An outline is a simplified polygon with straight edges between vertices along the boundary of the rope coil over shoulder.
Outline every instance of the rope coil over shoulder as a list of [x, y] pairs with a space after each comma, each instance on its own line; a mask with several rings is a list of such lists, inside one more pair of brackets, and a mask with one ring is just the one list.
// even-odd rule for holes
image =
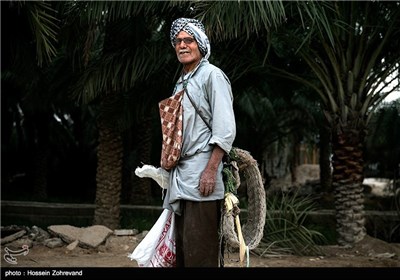
[[227, 243], [232, 246], [240, 249], [240, 260], [242, 261], [247, 246], [247, 250], [255, 249], [259, 244], [263, 236], [266, 212], [266, 201], [265, 192], [257, 162], [247, 151], [237, 148], [233, 148], [236, 155], [236, 160], [240, 179], [245, 179], [247, 185], [248, 207], [247, 221], [243, 226], [243, 231], [241, 228], [238, 215], [240, 211], [238, 207], [239, 202], [235, 195], [229, 192], [226, 193], [225, 198], [225, 209], [222, 220], [222, 228], [221, 233], [225, 238]]

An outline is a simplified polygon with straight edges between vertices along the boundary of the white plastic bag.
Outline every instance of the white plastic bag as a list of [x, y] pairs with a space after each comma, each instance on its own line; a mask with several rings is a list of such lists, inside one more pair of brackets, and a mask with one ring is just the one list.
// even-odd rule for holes
[[151, 165], [143, 165], [142, 167], [138, 167], [135, 169], [135, 173], [138, 177], [143, 178], [148, 177], [146, 178], [150, 178], [154, 180], [159, 184], [162, 189], [167, 189], [169, 186], [169, 172], [161, 167], [157, 168]]
[[132, 260], [136, 260], [140, 267], [176, 267], [176, 261], [175, 239], [174, 226], [174, 213], [166, 209], [164, 210], [154, 225], [145, 237], [128, 257]]

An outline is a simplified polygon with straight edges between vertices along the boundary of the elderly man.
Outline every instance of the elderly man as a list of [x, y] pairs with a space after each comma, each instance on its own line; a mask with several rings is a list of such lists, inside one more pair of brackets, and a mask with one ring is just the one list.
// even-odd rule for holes
[[219, 230], [221, 210], [221, 203], [224, 198], [224, 186], [222, 174], [223, 165], [222, 160], [223, 156], [231, 150], [236, 134], [236, 127], [233, 106], [233, 97], [230, 82], [222, 70], [212, 64], [208, 60], [211, 50], [209, 41], [202, 23], [196, 19], [180, 18], [172, 23], [170, 34], [171, 43], [175, 50], [178, 60], [183, 66], [181, 75], [176, 84], [173, 95], [184, 90], [182, 102], [183, 110], [183, 136], [181, 154], [178, 164], [170, 170], [170, 183], [164, 201], [163, 207], [175, 212], [176, 254], [177, 267], [219, 267]]

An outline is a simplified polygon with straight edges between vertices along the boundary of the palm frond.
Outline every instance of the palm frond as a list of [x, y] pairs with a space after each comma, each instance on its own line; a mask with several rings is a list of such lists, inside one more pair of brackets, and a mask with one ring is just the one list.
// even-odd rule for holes
[[49, 62], [56, 56], [57, 50], [56, 51], [57, 36], [59, 29], [59, 20], [56, 16], [57, 12], [48, 2], [34, 1], [25, 4], [28, 11], [30, 24], [33, 31], [34, 37], [36, 42], [36, 46], [37, 58], [38, 65], [42, 66], [44, 62]]
[[186, 7], [190, 5], [189, 1], [77, 1], [70, 4], [69, 13], [72, 14], [76, 13], [86, 16], [81, 19], [91, 22], [114, 21], [134, 17], [141, 14], [146, 15], [159, 15], [157, 16], [167, 15], [178, 6]]
[[205, 25], [206, 29], [212, 32], [208, 32], [210, 37], [219, 40], [233, 39], [243, 37], [249, 39], [252, 34], [265, 31], [278, 26], [286, 19], [285, 10], [282, 1], [239, 1], [235, 2], [231, 1], [193, 1], [193, 10], [197, 13], [195, 17], [202, 21]]
[[73, 95], [82, 103], [88, 103], [106, 92], [116, 92], [120, 91], [125, 92], [132, 88], [141, 81], [147, 80], [153, 74], [161, 69], [167, 64], [165, 55], [161, 54], [157, 45], [148, 45], [134, 50], [130, 49], [126, 49], [118, 53], [113, 53], [98, 60], [88, 67], [73, 90]]
[[[309, 34], [315, 34], [315, 29], [321, 37], [326, 37], [331, 44], [331, 47], [335, 45], [334, 39], [334, 35], [331, 15], [336, 12], [332, 3], [332, 1], [325, 1], [313, 2], [315, 1], [296, 1], [297, 12], [302, 22], [302, 29], [310, 29]], [[309, 35], [306, 39], [312, 38]], [[301, 47], [303, 45], [304, 41], [300, 46]]]
[[287, 253], [299, 255], [312, 255], [321, 253], [317, 243], [326, 241], [325, 237], [320, 232], [308, 228], [305, 224], [306, 219], [311, 211], [315, 210], [315, 205], [310, 197], [301, 197], [295, 194], [283, 194], [280, 196], [276, 195], [267, 199], [267, 210], [264, 236], [258, 248], [254, 249], [254, 253], [263, 256], [276, 254], [277, 251], [281, 255], [282, 249]]

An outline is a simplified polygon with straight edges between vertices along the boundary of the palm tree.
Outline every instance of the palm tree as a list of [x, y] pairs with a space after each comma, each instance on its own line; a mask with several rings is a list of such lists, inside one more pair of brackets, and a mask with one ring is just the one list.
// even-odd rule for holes
[[[322, 15], [330, 19], [323, 28], [314, 34], [310, 32], [302, 35], [290, 34], [289, 45], [293, 47], [300, 46], [303, 35], [310, 36], [304, 47], [297, 48], [301, 62], [306, 64], [312, 71], [314, 75], [311, 79], [292, 75], [286, 71], [276, 70], [315, 89], [321, 99], [321, 105], [324, 110], [328, 125], [331, 129], [333, 158], [333, 185], [335, 193], [335, 202], [338, 239], [338, 243], [342, 245], [351, 245], [363, 239], [366, 233], [364, 224], [365, 220], [363, 209], [363, 189], [362, 185], [364, 164], [363, 152], [367, 126], [370, 116], [370, 112], [389, 94], [394, 90], [385, 87], [397, 79], [389, 77], [398, 70], [400, 59], [398, 47], [400, 31], [399, 26], [400, 10], [395, 3], [381, 2], [377, 3], [367, 2], [338, 2], [321, 5], [317, 8]], [[310, 22], [304, 26], [312, 27]], [[280, 39], [288, 35], [281, 34]], [[294, 20], [292, 24], [300, 24]]]

